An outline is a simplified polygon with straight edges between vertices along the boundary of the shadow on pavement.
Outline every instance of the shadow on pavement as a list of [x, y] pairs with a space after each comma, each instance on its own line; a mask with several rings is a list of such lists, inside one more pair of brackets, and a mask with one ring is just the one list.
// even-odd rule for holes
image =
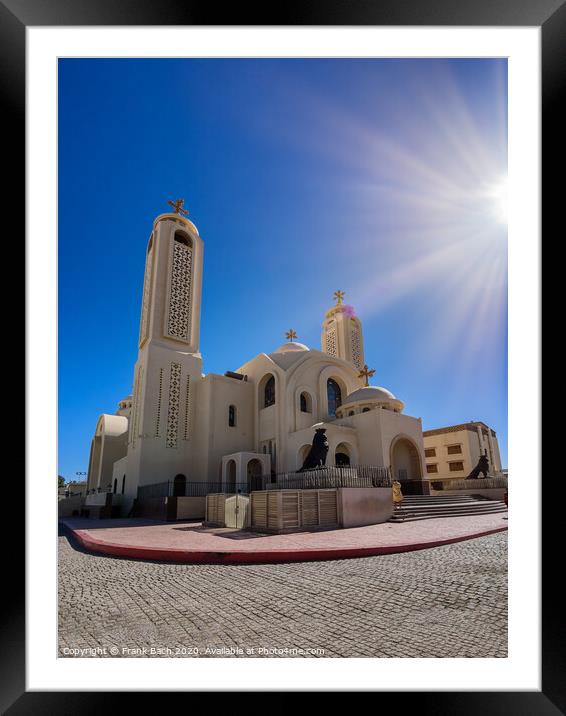
[[236, 540], [243, 540], [261, 537], [272, 536], [266, 533], [252, 532], [239, 529], [206, 527], [194, 526], [196, 527], [174, 527], [173, 529], [177, 531], [197, 532], [203, 534], [210, 534], [219, 537]]

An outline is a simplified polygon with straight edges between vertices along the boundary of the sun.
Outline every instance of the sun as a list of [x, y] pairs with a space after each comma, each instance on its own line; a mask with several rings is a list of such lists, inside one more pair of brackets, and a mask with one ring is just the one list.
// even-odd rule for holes
[[507, 224], [508, 218], [507, 184], [507, 179], [506, 177], [493, 184], [488, 192], [489, 199], [491, 200], [492, 206], [492, 210], [498, 223]]

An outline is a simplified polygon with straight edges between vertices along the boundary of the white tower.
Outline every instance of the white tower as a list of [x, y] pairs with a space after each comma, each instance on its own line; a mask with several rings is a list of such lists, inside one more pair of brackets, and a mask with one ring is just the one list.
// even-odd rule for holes
[[192, 406], [197, 385], [202, 373], [202, 359], [199, 350], [200, 318], [203, 255], [203, 242], [195, 225], [184, 216], [183, 201], [171, 202], [176, 213], [162, 214], [155, 219], [147, 248], [141, 312], [138, 358], [134, 370], [134, 387], [129, 429], [126, 492], [129, 499], [136, 496], [138, 486], [172, 480], [181, 473], [187, 480], [196, 479], [191, 473], [194, 452]]
[[343, 303], [344, 291], [337, 291], [333, 294], [337, 304], [326, 312], [322, 328], [322, 352], [350, 362], [357, 368], [361, 370], [364, 365], [363, 335], [361, 321], [355, 316], [353, 307]]

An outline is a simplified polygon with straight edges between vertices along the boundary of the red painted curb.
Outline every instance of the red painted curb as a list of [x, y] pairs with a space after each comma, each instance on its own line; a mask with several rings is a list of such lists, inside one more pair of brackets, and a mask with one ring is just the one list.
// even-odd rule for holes
[[467, 535], [441, 540], [400, 545], [342, 548], [329, 549], [325, 548], [298, 550], [232, 551], [221, 552], [217, 551], [194, 551], [118, 544], [99, 541], [82, 530], [68, 528], [83, 548], [95, 553], [135, 559], [196, 564], [242, 564], [315, 561], [354, 558], [414, 551], [446, 545], [505, 531], [509, 528], [505, 526]]

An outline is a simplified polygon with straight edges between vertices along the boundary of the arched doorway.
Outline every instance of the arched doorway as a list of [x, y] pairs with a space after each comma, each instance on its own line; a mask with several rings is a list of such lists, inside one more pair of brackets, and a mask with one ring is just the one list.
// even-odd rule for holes
[[312, 446], [311, 444], [305, 444], [299, 449], [297, 457], [297, 469], [301, 468]]
[[236, 464], [234, 460], [229, 460], [226, 466], [226, 488], [228, 493], [235, 494], [236, 490]]
[[173, 496], [177, 497], [178, 496], [185, 496], [186, 486], [186, 479], [185, 475], [181, 474], [177, 474], [174, 478], [173, 485]]
[[335, 465], [338, 467], [345, 467], [351, 465], [351, 453], [350, 449], [348, 445], [344, 443], [340, 443], [336, 448], [335, 453]]
[[420, 460], [418, 451], [413, 442], [409, 439], [404, 437], [400, 437], [392, 444], [391, 451], [391, 456], [392, 478], [400, 481], [407, 480], [417, 480], [422, 479]]
[[247, 475], [248, 491], [250, 492], [260, 490], [262, 489], [262, 465], [260, 461], [254, 458], [248, 462], [247, 469]]

